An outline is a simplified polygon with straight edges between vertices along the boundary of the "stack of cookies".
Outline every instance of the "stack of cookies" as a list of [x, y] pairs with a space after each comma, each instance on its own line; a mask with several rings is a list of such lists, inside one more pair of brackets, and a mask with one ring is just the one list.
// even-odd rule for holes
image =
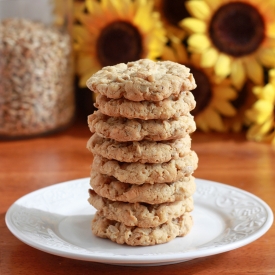
[[91, 188], [89, 192], [89, 203], [97, 209], [95, 216], [92, 222], [92, 232], [97, 236], [110, 239], [115, 242], [134, 246], [141, 245], [153, 245], [167, 242], [179, 236], [185, 236], [190, 230], [193, 223], [190, 213], [193, 209], [193, 200], [192, 196], [195, 191], [195, 183], [192, 174], [197, 167], [198, 161], [196, 153], [191, 150], [191, 139], [189, 134], [195, 131], [196, 126], [193, 117], [190, 112], [195, 106], [195, 100], [190, 90], [194, 89], [196, 85], [192, 75], [187, 67], [170, 61], [155, 62], [147, 59], [105, 67], [93, 75], [87, 82], [89, 89], [98, 94], [95, 105], [98, 110], [88, 117], [88, 123], [90, 130], [93, 134], [86, 146], [94, 155], [91, 171]]

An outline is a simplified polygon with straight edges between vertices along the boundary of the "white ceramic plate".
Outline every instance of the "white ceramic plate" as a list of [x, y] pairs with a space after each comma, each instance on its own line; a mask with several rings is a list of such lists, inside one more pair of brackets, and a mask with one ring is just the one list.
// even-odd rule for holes
[[87, 201], [88, 197], [89, 179], [85, 178], [57, 184], [41, 189], [24, 196], [15, 202], [6, 213], [6, 223], [9, 229], [18, 239], [35, 248], [52, 254], [75, 259], [121, 265], [154, 265], [171, 264], [190, 260], [196, 258], [212, 255], [235, 249], [253, 242], [267, 232], [273, 221], [273, 213], [267, 204], [257, 197], [247, 192], [227, 185], [196, 178], [197, 190], [194, 196], [195, 208], [193, 212], [194, 225], [190, 233], [185, 237], [177, 238], [169, 243], [146, 247], [132, 247], [125, 245], [119, 245], [108, 240], [94, 237], [90, 229], [90, 224], [95, 210]]

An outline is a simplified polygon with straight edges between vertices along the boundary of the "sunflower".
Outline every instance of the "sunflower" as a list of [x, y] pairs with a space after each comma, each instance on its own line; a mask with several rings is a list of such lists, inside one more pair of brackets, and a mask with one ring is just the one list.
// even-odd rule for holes
[[77, 20], [78, 17], [81, 16], [81, 13], [85, 12], [85, 0], [74, 0], [73, 3], [73, 19], [76, 20]]
[[267, 141], [275, 144], [275, 113], [274, 115], [275, 109], [275, 69], [269, 70], [269, 82], [264, 86], [258, 86], [254, 87], [253, 91], [256, 97], [257, 97], [257, 101], [253, 105], [251, 109], [246, 112], [247, 117], [251, 123], [251, 125], [247, 133], [247, 138], [251, 140], [260, 141]]
[[179, 22], [183, 19], [190, 16], [190, 15], [186, 8], [185, 3], [188, 0], [154, 0], [155, 5], [155, 9], [160, 13], [161, 19], [167, 32], [167, 36], [169, 37], [171, 35], [178, 37], [179, 39], [183, 39], [185, 36], [185, 31], [179, 26]]
[[184, 29], [189, 31], [188, 45], [190, 52], [197, 52], [202, 54], [201, 67], [209, 67], [214, 66], [214, 72], [220, 77], [224, 77], [230, 76], [233, 84], [237, 89], [241, 89], [247, 77], [257, 85], [263, 85], [263, 66], [274, 67], [275, 61], [275, 53], [274, 49], [275, 41], [275, 31], [274, 0], [206, 0], [192, 0], [186, 3], [186, 6], [192, 16], [181, 21], [180, 24]]
[[223, 117], [230, 117], [235, 115], [236, 111], [230, 102], [232, 100], [236, 98], [237, 94], [235, 88], [230, 85], [230, 80], [226, 79], [218, 82], [213, 74], [213, 69], [209, 68], [203, 68], [199, 67], [201, 56], [200, 54], [193, 54], [189, 57], [184, 46], [176, 37], [171, 38], [170, 45], [165, 47], [162, 57], [163, 60], [169, 60], [180, 63], [189, 67], [194, 76], [195, 80], [197, 84], [197, 88], [192, 91], [196, 101], [196, 108], [190, 113], [193, 115], [198, 128], [204, 131], [215, 130], [221, 132], [226, 130], [223, 122]]
[[255, 85], [251, 82], [253, 81], [248, 80], [240, 91], [238, 91], [237, 98], [231, 102], [233, 106], [236, 109], [236, 113], [233, 117], [229, 117], [224, 119], [224, 123], [227, 130], [227, 131], [231, 130], [235, 132], [239, 132], [249, 125], [249, 122], [245, 114], [248, 109], [255, 103], [256, 99], [255, 95], [253, 94], [252, 89]]
[[99, 1], [91, 0], [86, 0], [85, 3], [86, 8], [77, 14], [78, 24], [75, 24], [74, 31], [75, 49], [77, 53], [76, 64], [76, 71], [80, 78], [79, 87], [85, 87], [87, 79], [94, 73], [103, 67], [137, 60], [142, 58], [146, 58], [154, 60], [161, 55], [164, 46], [166, 42], [166, 34], [159, 18], [159, 13], [153, 11], [153, 2], [149, 0], [103, 0]]

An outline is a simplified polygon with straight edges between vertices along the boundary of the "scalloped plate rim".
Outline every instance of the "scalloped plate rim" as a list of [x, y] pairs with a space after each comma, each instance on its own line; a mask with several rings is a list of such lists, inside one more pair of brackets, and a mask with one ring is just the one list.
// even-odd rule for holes
[[[158, 254], [154, 255], [150, 254], [146, 257], [146, 254], [138, 255], [128, 255], [126, 258], [125, 255], [115, 255], [99, 253], [92, 254], [88, 253], [86, 254], [68, 251], [64, 251], [42, 245], [25, 236], [19, 228], [15, 227], [11, 219], [14, 209], [17, 207], [16, 204], [44, 191], [56, 188], [62, 188], [69, 184], [76, 183], [82, 181], [87, 182], [91, 179], [87, 178], [81, 178], [68, 181], [57, 183], [31, 192], [23, 196], [17, 200], [11, 205], [6, 213], [5, 219], [7, 227], [13, 235], [21, 241], [30, 246], [41, 251], [55, 255], [78, 260], [91, 261], [110, 264], [121, 265], [147, 266], [152, 265], [160, 265], [173, 264], [191, 260], [197, 258], [209, 256], [222, 253], [242, 247], [256, 240], [262, 236], [268, 231], [272, 224], [274, 219], [272, 210], [263, 200], [253, 194], [239, 188], [222, 183], [204, 179], [196, 178], [196, 184], [200, 185], [205, 183], [216, 188], [225, 188], [232, 191], [237, 192], [237, 194], [245, 195], [258, 203], [263, 207], [267, 214], [266, 219], [261, 228], [242, 240], [238, 240], [231, 243], [210, 248], [205, 248], [194, 250], [181, 251], [174, 253], [160, 255]], [[195, 206], [196, 204], [196, 198], [195, 201]]]

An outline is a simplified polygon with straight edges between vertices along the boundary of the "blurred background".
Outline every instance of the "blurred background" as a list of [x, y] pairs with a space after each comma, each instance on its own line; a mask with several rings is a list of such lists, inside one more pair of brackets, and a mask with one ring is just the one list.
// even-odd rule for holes
[[242, 132], [250, 141], [275, 143], [274, 117], [275, 94], [275, 0], [172, 0], [35, 0], [0, 0], [0, 136], [10, 138], [32, 136], [61, 130], [71, 124], [77, 117], [86, 121], [86, 117], [93, 112], [96, 95], [86, 87], [87, 79], [103, 67], [145, 58], [153, 60], [170, 60], [188, 66], [196, 79], [197, 87], [193, 92], [197, 103], [196, 109], [192, 111], [199, 131], [210, 132]]

